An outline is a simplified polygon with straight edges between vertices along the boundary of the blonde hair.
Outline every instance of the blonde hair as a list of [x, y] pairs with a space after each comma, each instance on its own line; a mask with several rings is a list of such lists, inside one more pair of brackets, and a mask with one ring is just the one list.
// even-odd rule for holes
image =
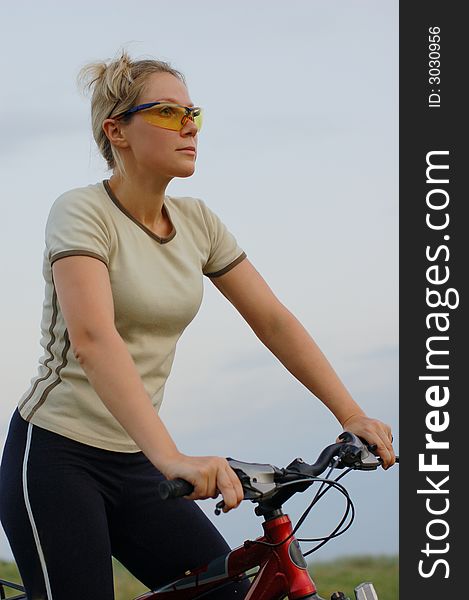
[[81, 68], [77, 77], [77, 83], [83, 93], [92, 91], [91, 104], [91, 119], [93, 136], [100, 152], [106, 161], [109, 170], [115, 169], [125, 176], [125, 170], [123, 162], [118, 150], [111, 144], [102, 127], [104, 120], [114, 115], [121, 114], [134, 106], [138, 98], [145, 88], [149, 75], [162, 72], [170, 73], [181, 80], [185, 84], [185, 79], [182, 73], [171, 67], [169, 63], [152, 59], [132, 60], [126, 51], [122, 50], [121, 55], [114, 59], [109, 59], [105, 62], [98, 62], [90, 63]]

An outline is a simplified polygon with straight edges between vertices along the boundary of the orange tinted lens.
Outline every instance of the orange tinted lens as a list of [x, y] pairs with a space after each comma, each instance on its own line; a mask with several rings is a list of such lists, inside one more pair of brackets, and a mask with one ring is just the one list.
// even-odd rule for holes
[[203, 112], [201, 108], [197, 108], [192, 114], [194, 118], [193, 117], [194, 122], [197, 127], [198, 131], [200, 131], [202, 127], [203, 119]]
[[[185, 108], [177, 105], [169, 104], [160, 104], [145, 110], [141, 111], [142, 117], [149, 123], [155, 126], [171, 130], [180, 131], [187, 120]], [[198, 130], [200, 130], [202, 119], [202, 113], [201, 109], [197, 109], [191, 113], [190, 116], [196, 125]]]

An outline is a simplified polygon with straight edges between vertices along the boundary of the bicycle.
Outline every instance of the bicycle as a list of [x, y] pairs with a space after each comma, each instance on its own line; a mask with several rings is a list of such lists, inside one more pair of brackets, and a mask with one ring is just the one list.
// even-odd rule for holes
[[[354, 507], [347, 491], [339, 481], [352, 470], [376, 470], [382, 462], [372, 451], [377, 449], [369, 446], [351, 432], [344, 432], [338, 437], [341, 441], [328, 446], [322, 451], [314, 464], [308, 464], [298, 457], [285, 468], [279, 468], [269, 464], [249, 463], [227, 458], [228, 462], [238, 476], [244, 489], [244, 499], [256, 503], [255, 514], [264, 518], [263, 525], [264, 535], [254, 540], [248, 540], [242, 545], [204, 565], [189, 570], [180, 578], [139, 596], [134, 600], [196, 600], [204, 598], [210, 593], [234, 582], [250, 578], [250, 585], [244, 600], [322, 600], [308, 571], [305, 557], [318, 549], [331, 539], [344, 533], [352, 524], [354, 517]], [[296, 538], [295, 534], [314, 506], [330, 489], [336, 489], [346, 497], [346, 509], [339, 523], [331, 533], [323, 538]], [[288, 515], [282, 513], [282, 505], [296, 493], [303, 492], [316, 482], [320, 487], [294, 528]], [[193, 486], [182, 479], [161, 482], [159, 492], [162, 498], [167, 499], [186, 496], [192, 494]], [[355, 600], [379, 600], [372, 582], [363, 582], [354, 589]], [[3, 586], [25, 592], [21, 586], [0, 579], [0, 599], [5, 598]], [[305, 553], [301, 551], [299, 541], [319, 542], [314, 548]], [[331, 600], [349, 600], [342, 591], [332, 593]], [[334, 479], [329, 478], [334, 469], [346, 469]], [[224, 505], [222, 501], [216, 504], [216, 514], [220, 514]], [[27, 600], [26, 595], [22, 594], [8, 600]], [[329, 470], [325, 478], [319, 477], [329, 466]]]

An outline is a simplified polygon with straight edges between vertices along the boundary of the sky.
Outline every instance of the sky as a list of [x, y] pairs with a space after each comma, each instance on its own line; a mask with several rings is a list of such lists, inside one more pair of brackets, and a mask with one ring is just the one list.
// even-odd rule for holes
[[[204, 127], [200, 134], [196, 173], [190, 178], [171, 181], [168, 194], [201, 197], [223, 220], [281, 301], [296, 315], [318, 343], [358, 403], [370, 415], [391, 424], [398, 452], [398, 0], [317, 0], [216, 2], [209, 0], [169, 2], [141, 0], [136, 4], [115, 0], [68, 2], [20, 0], [2, 11], [0, 42], [3, 56], [0, 117], [2, 136], [0, 165], [3, 193], [0, 229], [2, 291], [0, 317], [3, 396], [0, 406], [0, 448], [4, 443], [11, 415], [37, 369], [44, 283], [41, 274], [45, 223], [51, 203], [64, 191], [110, 177], [91, 135], [88, 99], [77, 91], [76, 76], [85, 63], [110, 59], [124, 47], [135, 59], [151, 57], [166, 60], [185, 74], [192, 102], [205, 108]], [[269, 353], [229, 303], [206, 280], [204, 303], [180, 341], [160, 414], [183, 453], [198, 455], [212, 454], [285, 466], [297, 455], [312, 463], [324, 446], [333, 442], [342, 429], [331, 413]], [[316, 561], [346, 554], [395, 554], [398, 548], [398, 467], [385, 472], [353, 473], [344, 480], [358, 512], [352, 529], [314, 554]], [[220, 518], [213, 515], [214, 501], [200, 503], [233, 547], [260, 533], [260, 521], [248, 503]], [[301, 537], [325, 535], [342, 516], [343, 501], [329, 493], [301, 530]], [[312, 497], [302, 493], [284, 508], [295, 521]], [[0, 558], [12, 557], [4, 535], [0, 532]]]

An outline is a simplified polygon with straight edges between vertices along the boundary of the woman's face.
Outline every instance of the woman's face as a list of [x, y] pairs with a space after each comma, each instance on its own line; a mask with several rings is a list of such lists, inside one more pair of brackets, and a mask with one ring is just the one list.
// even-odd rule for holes
[[[197, 127], [189, 118], [179, 132], [158, 127], [144, 120], [141, 113], [137, 112], [132, 117], [128, 123], [121, 123], [128, 145], [125, 154], [134, 164], [139, 172], [150, 174], [154, 173], [169, 179], [176, 177], [188, 177], [194, 173], [197, 149]], [[152, 73], [148, 78], [145, 90], [137, 100], [136, 105], [159, 101], [167, 101], [185, 106], [193, 106], [187, 88], [181, 80], [169, 73]], [[193, 152], [182, 149], [193, 148]]]

